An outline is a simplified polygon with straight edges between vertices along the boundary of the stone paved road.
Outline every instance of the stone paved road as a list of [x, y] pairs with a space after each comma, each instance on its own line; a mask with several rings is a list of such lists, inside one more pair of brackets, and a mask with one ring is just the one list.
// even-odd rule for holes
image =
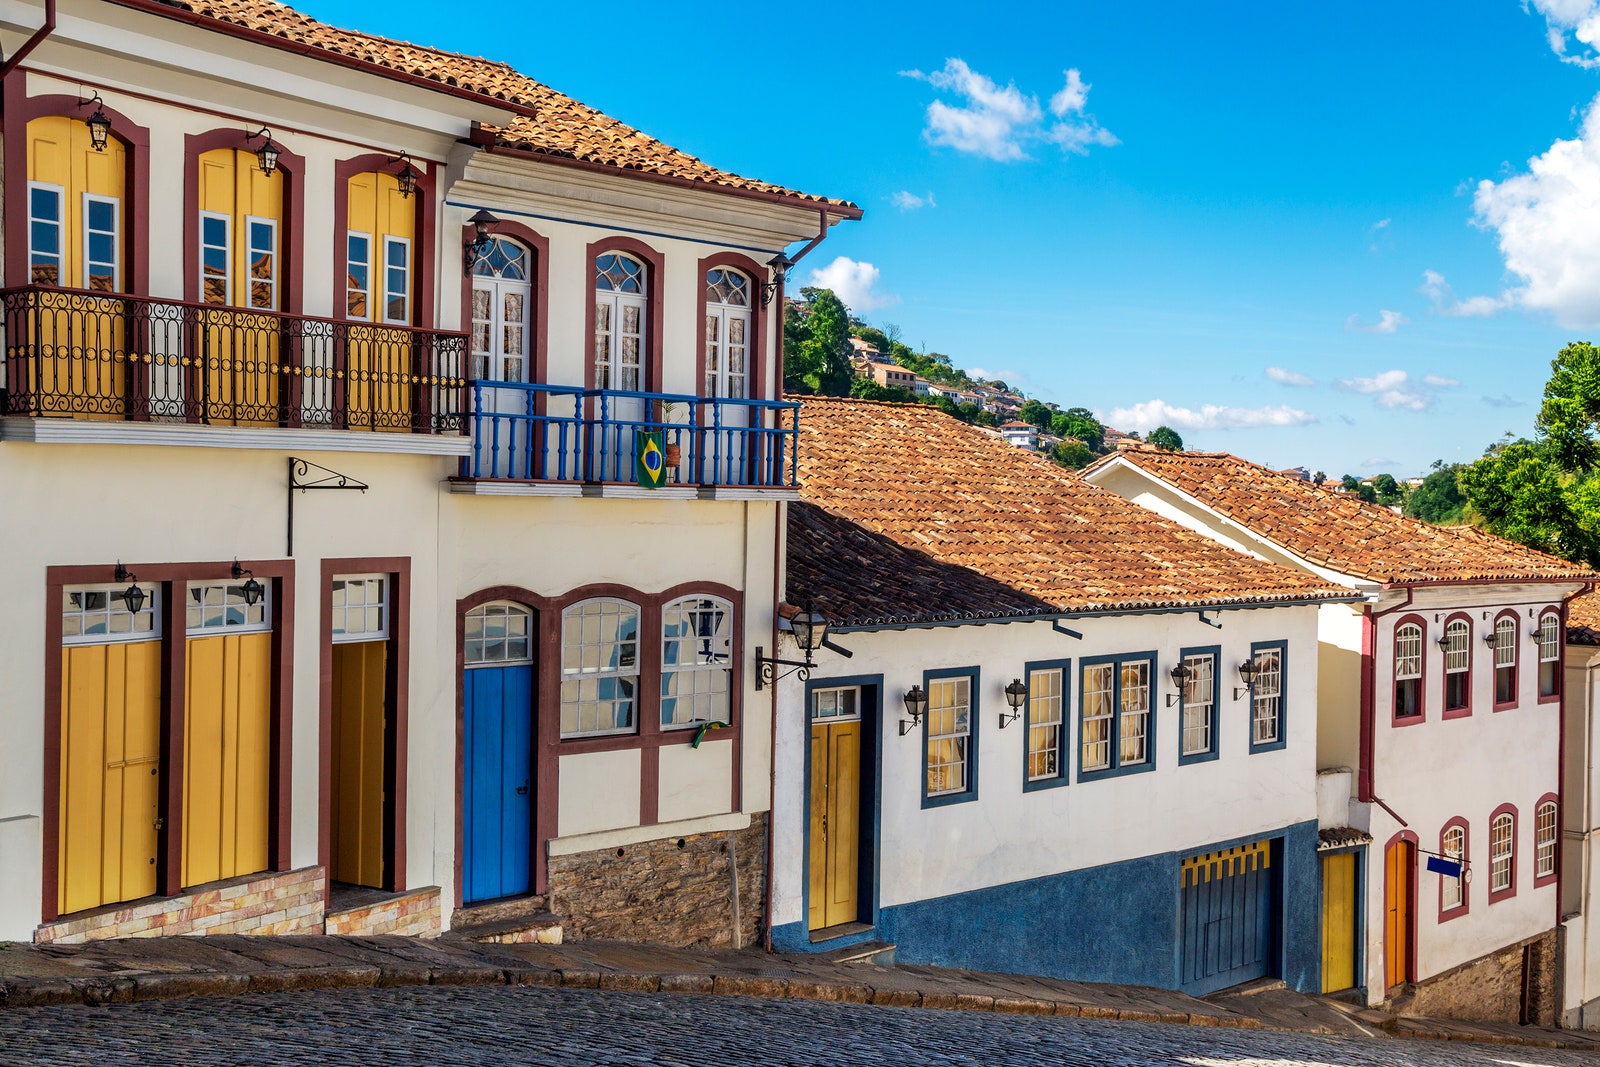
[[86, 1064], [94, 1067], [330, 1064], [339, 1067], [545, 1064], [578, 1067], [702, 1067], [730, 1064], [916, 1067], [920, 1065], [1040, 1064], [1055, 1067], [1391, 1067], [1593, 1067], [1600, 1059], [1576, 1052], [1387, 1039], [1358, 1040], [1197, 1027], [711, 996], [509, 987], [411, 987], [185, 999], [110, 1006], [22, 1009], [0, 1012], [0, 1063], [7, 1067]]

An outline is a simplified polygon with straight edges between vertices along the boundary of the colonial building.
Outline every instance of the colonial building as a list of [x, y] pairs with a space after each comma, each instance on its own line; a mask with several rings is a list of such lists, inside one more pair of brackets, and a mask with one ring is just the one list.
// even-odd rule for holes
[[1329, 581], [1228, 550], [931, 407], [807, 398], [800, 410], [802, 503], [789, 505], [787, 600], [831, 623], [808, 672], [790, 646], [773, 667], [779, 691], [773, 845], [772, 945], [787, 952], [831, 949], [870, 940], [893, 943], [898, 960], [1205, 991], [1272, 974], [1300, 990], [1318, 987], [1316, 716], [1318, 606], [1352, 596]]
[[213, 931], [427, 931], [452, 923], [454, 908], [493, 901], [516, 935], [634, 936], [679, 943], [748, 943], [760, 926], [772, 708], [746, 666], [747, 648], [772, 640], [781, 501], [794, 496], [794, 406], [778, 398], [784, 252], [860, 210], [714, 169], [501, 65], [331, 28], [269, 0], [62, 2], [3, 6], [5, 363], [0, 385], [0, 533], [7, 547], [0, 594], [0, 938], [45, 940]]
[[1562, 920], [1565, 932], [1562, 1009], [1562, 1025], [1600, 1030], [1600, 597], [1590, 594], [1570, 600], [1567, 611], [1563, 713], [1564, 735], [1560, 844]]
[[1324, 990], [1360, 990], [1370, 1004], [1386, 1003], [1419, 1013], [1552, 1023], [1557, 1013], [1557, 925], [1560, 920], [1560, 834], [1563, 613], [1566, 599], [1597, 578], [1594, 572], [1465, 527], [1436, 527], [1225, 454], [1132, 450], [1101, 460], [1086, 472], [1090, 480], [1227, 545], [1348, 588], [1361, 600], [1321, 608], [1317, 763], [1323, 769], [1331, 814], [1348, 808], [1341, 825], [1324, 824]]

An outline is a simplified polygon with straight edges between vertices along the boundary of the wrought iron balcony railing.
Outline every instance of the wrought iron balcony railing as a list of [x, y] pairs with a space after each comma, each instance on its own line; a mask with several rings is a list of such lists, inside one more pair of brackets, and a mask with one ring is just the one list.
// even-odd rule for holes
[[659, 431], [668, 456], [665, 484], [672, 486], [790, 488], [796, 487], [797, 402], [736, 399], [474, 380], [470, 385], [472, 453], [461, 462], [463, 478], [560, 482], [635, 483], [640, 431]]
[[445, 434], [465, 432], [465, 334], [301, 316], [108, 293], [30, 286], [0, 291], [4, 317], [4, 377], [0, 381], [0, 414], [92, 419]]

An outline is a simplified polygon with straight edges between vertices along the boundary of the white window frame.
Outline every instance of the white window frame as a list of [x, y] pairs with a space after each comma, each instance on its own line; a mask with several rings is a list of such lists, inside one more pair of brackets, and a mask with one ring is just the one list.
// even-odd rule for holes
[[[499, 600], [478, 605], [465, 613], [463, 625], [463, 661], [465, 669], [488, 668], [529, 664], [533, 662], [536, 641], [535, 618], [532, 609], [515, 601]], [[491, 658], [488, 654], [495, 641], [503, 645], [504, 655]], [[522, 634], [514, 634], [511, 621], [515, 618], [522, 620]], [[500, 633], [491, 633], [491, 620], [501, 620]], [[525, 647], [520, 655], [512, 655], [519, 643]], [[479, 625], [474, 633], [474, 622]]]
[[[1456, 618], [1447, 622], [1445, 627], [1444, 668], [1445, 681], [1442, 712], [1459, 712], [1471, 708], [1470, 678], [1471, 658], [1471, 625], [1466, 619]], [[1460, 706], [1452, 707], [1449, 702], [1449, 692], [1451, 675], [1466, 675], [1466, 699]], [[1458, 662], [1459, 666], [1452, 666], [1453, 661]]]
[[104, 230], [91, 231], [89, 224], [89, 207], [93, 203], [110, 205], [112, 211], [112, 228], [109, 232], [112, 237], [112, 281], [111, 292], [118, 293], [122, 292], [120, 259], [121, 217], [121, 203], [120, 198], [86, 192], [82, 193], [82, 235], [82, 289], [91, 289], [91, 277], [90, 243], [92, 235], [108, 233]]
[[[1257, 671], [1251, 686], [1251, 747], [1277, 745], [1283, 741], [1283, 726], [1282, 717], [1283, 703], [1284, 647], [1264, 647], [1255, 650], [1252, 655]], [[1270, 736], [1263, 736], [1264, 724], [1270, 724]]]
[[[1515, 838], [1515, 816], [1508, 812], [1502, 812], [1491, 821], [1490, 833], [1491, 857], [1491, 880], [1490, 891], [1494, 893], [1508, 893], [1514, 886]], [[1506, 829], [1501, 832], [1502, 825]]]
[[[928, 678], [926, 685], [928, 704], [926, 716], [927, 730], [924, 751], [924, 780], [925, 796], [929, 799], [967, 794], [972, 791], [973, 723], [973, 677], [967, 673]], [[952, 730], [946, 733], [933, 733], [933, 721], [937, 710], [950, 712]], [[935, 763], [933, 759], [935, 747], [945, 742], [951, 742], [958, 757], [952, 760]], [[937, 772], [942, 779], [951, 772], [951, 768], [957, 769], [956, 784], [937, 790], [931, 789], [931, 781]], [[951, 692], [950, 703], [940, 705], [935, 703], [935, 693], [948, 684]], [[964, 701], [959, 693], [965, 688]]]
[[[374, 243], [373, 234], [363, 231], [347, 230], [346, 241], [346, 267], [344, 285], [346, 293], [343, 310], [345, 319], [357, 321], [374, 321], [373, 295], [375, 291], [373, 281], [373, 255]], [[365, 288], [350, 286], [350, 266], [358, 262], [365, 268]], [[349, 308], [351, 293], [360, 293], [364, 298], [366, 315], [351, 315]], [[350, 243], [352, 239], [359, 239], [364, 243], [366, 255], [364, 260], [355, 260], [349, 256]]]
[[[186, 584], [184, 601], [186, 637], [206, 637], [224, 634], [268, 633], [272, 632], [271, 592], [269, 583], [262, 583], [261, 599], [254, 605], [243, 605], [243, 581], [231, 579], [190, 582]], [[205, 601], [197, 604], [193, 600], [195, 591], [223, 590], [222, 617], [213, 623], [205, 618]], [[229, 620], [227, 609], [233, 606], [246, 607], [246, 619], [239, 621]], [[189, 615], [199, 608], [201, 612], [201, 621], [197, 624], [189, 622]], [[258, 612], [260, 619], [251, 620], [249, 616]]]
[[[1466, 828], [1456, 823], [1447, 827], [1441, 835], [1440, 849], [1441, 857], [1466, 865]], [[1465, 902], [1465, 884], [1462, 876], [1441, 875], [1442, 883], [1442, 911], [1449, 911], [1461, 907]], [[1451, 838], [1459, 835], [1460, 844], [1452, 848]]]
[[[859, 721], [862, 716], [862, 695], [860, 686], [835, 687], [817, 688], [812, 691], [809, 713], [812, 722], [822, 724], [837, 722]], [[819, 713], [827, 697], [833, 697], [833, 707], [841, 710], [831, 714]], [[842, 710], [847, 702], [850, 706], [850, 710]], [[843, 699], [847, 694], [850, 698], [848, 702]]]
[[[1079, 698], [1080, 704], [1080, 750], [1079, 759], [1081, 772], [1109, 771], [1114, 765], [1112, 753], [1116, 738], [1114, 723], [1118, 677], [1115, 660], [1082, 665], [1080, 672]], [[1088, 748], [1091, 744], [1104, 747], [1104, 758], [1091, 764], [1088, 758]], [[1105, 686], [1090, 687], [1089, 673], [1105, 671]], [[1104, 711], [1088, 714], [1088, 705], [1092, 695], [1098, 702], [1104, 699]], [[1102, 736], [1094, 740], [1090, 740], [1091, 724], [1103, 724]]]
[[[279, 267], [281, 256], [279, 227], [277, 219], [247, 215], [244, 219], [245, 234], [244, 234], [246, 273], [242, 305], [252, 310], [279, 311]], [[272, 236], [271, 259], [271, 277], [267, 279], [257, 279], [253, 273], [252, 258], [256, 250], [251, 241], [254, 227], [257, 223], [267, 225]], [[254, 304], [254, 284], [259, 280], [265, 280], [268, 284], [272, 299], [267, 307], [261, 307]]]
[[[1501, 706], [1516, 703], [1519, 697], [1518, 660], [1516, 645], [1519, 627], [1515, 618], [1501, 616], [1494, 624], [1494, 703]], [[1510, 674], [1509, 696], [1506, 700], [1500, 700], [1500, 674], [1501, 670], [1508, 670]]]
[[[605, 354], [602, 360], [597, 352], [594, 356], [596, 388], [629, 392], [643, 391], [647, 384], [646, 369], [649, 364], [650, 331], [648, 298], [651, 281], [649, 264], [629, 253], [618, 251], [600, 251], [590, 265], [593, 295], [597, 308], [596, 332], [599, 332], [598, 307], [602, 302], [610, 305], [610, 321], [605, 333]], [[598, 260], [606, 255], [626, 259], [639, 267], [639, 292], [629, 293], [616, 289], [601, 289], [598, 284]], [[619, 385], [622, 371], [623, 310], [627, 307], [637, 308], [639, 324], [636, 372], [638, 380], [632, 388], [626, 389]], [[605, 382], [601, 385], [600, 374], [602, 365], [605, 369]]]
[[[1180, 754], [1185, 757], [1209, 755], [1214, 751], [1215, 717], [1217, 686], [1217, 655], [1211, 652], [1184, 654], [1182, 661], [1190, 673], [1185, 679], [1181, 702], [1180, 743]], [[1200, 736], [1204, 743], [1196, 747], [1191, 745], [1191, 734]], [[1196, 709], [1203, 709], [1196, 728], [1191, 728]]]
[[205, 233], [207, 220], [222, 221], [225, 244], [220, 246], [223, 253], [224, 271], [222, 277], [224, 293], [222, 305], [208, 306], [228, 306], [232, 304], [233, 289], [232, 232], [233, 218], [223, 212], [199, 211], [199, 268], [198, 290], [199, 302], [206, 304], [206, 287], [208, 279], [205, 260], [207, 250], [220, 247], [206, 243]]
[[[392, 593], [390, 575], [382, 573], [334, 575], [330, 592], [330, 603], [334, 589], [342, 584], [346, 595], [344, 604], [334, 604], [330, 622], [332, 643], [358, 643], [388, 639], [390, 632]], [[364, 599], [352, 605], [347, 594], [352, 585], [367, 590], [375, 580], [381, 596], [376, 605]], [[379, 626], [375, 629], [366, 629], [364, 614], [366, 609], [375, 606], [379, 608]], [[362, 612], [362, 629], [348, 630], [349, 613], [352, 608]]]
[[[412, 280], [413, 273], [412, 240], [408, 238], [385, 234], [383, 238], [382, 277], [381, 289], [383, 294], [382, 323], [394, 325], [409, 325], [411, 320]], [[405, 249], [404, 291], [398, 294], [390, 288], [390, 272], [393, 268], [389, 261], [390, 249], [397, 246]], [[402, 296], [405, 309], [399, 318], [389, 317], [390, 298], [396, 295]]]
[[[1064, 755], [1066, 751], [1065, 692], [1065, 667], [1035, 667], [1028, 672], [1027, 716], [1026, 778], [1029, 783], [1060, 780], [1066, 773]], [[1045, 773], [1035, 773], [1033, 767], [1035, 756], [1050, 753], [1053, 769]], [[1053, 692], [1046, 688], [1042, 691], [1037, 679], [1054, 677]]]
[[[519, 279], [488, 271], [478, 272], [478, 266], [487, 263], [483, 256], [475, 263], [472, 278], [473, 304], [469, 304], [470, 326], [473, 332], [469, 344], [475, 343], [477, 326], [485, 326], [486, 346], [482, 351], [474, 347], [470, 353], [474, 366], [481, 360], [486, 373], [481, 381], [530, 382], [532, 349], [534, 252], [531, 247], [504, 237], [495, 239], [499, 245], [513, 247], [520, 252], [528, 277]], [[505, 316], [505, 297], [513, 292], [523, 298], [523, 319], [513, 324]], [[521, 328], [522, 343], [518, 353], [505, 352], [504, 336], [508, 325]], [[489, 294], [489, 319], [481, 319], [476, 316], [475, 296], [480, 291]], [[506, 361], [509, 357], [519, 360], [522, 369], [520, 376], [512, 377], [506, 373]]]
[[1554, 876], [1556, 872], [1557, 844], [1559, 832], [1557, 803], [1551, 801], [1547, 801], [1537, 806], [1535, 813], [1535, 878], [1549, 878]]
[[[589, 597], [562, 609], [560, 639], [562, 656], [560, 678], [561, 740], [633, 734], [638, 733], [641, 716], [641, 668], [645, 614], [641, 605], [619, 597]], [[634, 625], [632, 639], [618, 638], [614, 643], [618, 651], [618, 665], [588, 669], [583, 668], [569, 669], [566, 664], [569, 647], [581, 649], [586, 645], [579, 630], [577, 643], [569, 641], [569, 627], [574, 619], [581, 620], [586, 606], [613, 604], [623, 609], [622, 615], [632, 614]], [[627, 681], [632, 684], [628, 725], [606, 729], [586, 730], [582, 728], [584, 699], [568, 700], [566, 686], [592, 680], [597, 682], [608, 679]], [[576, 708], [577, 728], [569, 731], [564, 727], [568, 706]], [[631, 641], [632, 647], [631, 663], [622, 663], [621, 649]], [[607, 698], [614, 707], [622, 698]], [[603, 649], [610, 643], [602, 639], [597, 646]], [[596, 707], [602, 698], [596, 698]]]
[[[1396, 628], [1394, 640], [1394, 674], [1396, 707], [1392, 709], [1392, 718], [1418, 718], [1424, 714], [1423, 695], [1423, 628], [1415, 622], [1406, 622]], [[1416, 698], [1413, 703], [1414, 711], [1401, 716], [1398, 704], [1399, 685], [1402, 681], [1414, 683]]]
[[[69, 616], [77, 616], [79, 633], [71, 634], [63, 624], [62, 645], [67, 646], [100, 645], [123, 643], [136, 643], [160, 639], [162, 635], [161, 585], [157, 583], [96, 584], [64, 587], [62, 591], [63, 603], [58, 606], [64, 620]], [[112, 598], [119, 597], [131, 584], [137, 584], [147, 596], [139, 614], [149, 617], [150, 630], [136, 630], [132, 628], [133, 620], [125, 605], [121, 608], [111, 608]], [[107, 597], [107, 609], [91, 611], [83, 607], [69, 608], [65, 602], [70, 596], [103, 592]], [[85, 623], [91, 616], [104, 618], [107, 628], [104, 632], [84, 633]], [[126, 616], [131, 621], [127, 631], [110, 630], [113, 616]]]
[[[1538, 632], [1538, 697], [1547, 698], [1559, 695], [1561, 690], [1561, 653], [1558, 614], [1553, 611], [1546, 611], [1540, 615]], [[1544, 685], [1546, 664], [1550, 669], [1551, 684], [1548, 693]]]
[[[65, 275], [66, 255], [65, 240], [68, 228], [67, 209], [64, 187], [51, 183], [29, 181], [27, 185], [28, 205], [28, 282], [32, 285], [32, 271], [35, 257], [40, 255], [55, 259], [57, 268], [55, 285], [69, 288], [70, 282]], [[33, 216], [33, 194], [37, 189], [55, 194], [57, 209], [57, 218], [54, 222]], [[55, 253], [43, 253], [33, 245], [33, 230], [36, 223], [54, 227], [57, 237]]]
[[[707, 397], [738, 399], [750, 399], [750, 355], [753, 327], [753, 314], [749, 304], [741, 305], [711, 300], [711, 285], [706, 281], [706, 372], [708, 380], [704, 383]], [[729, 355], [730, 324], [735, 318], [744, 322], [744, 340], [739, 347], [743, 349], [743, 371], [736, 375], [731, 371]], [[753, 295], [754, 282], [744, 271], [729, 267], [713, 267], [707, 270], [736, 275], [744, 280], [747, 300]], [[741, 392], [735, 396], [730, 387], [735, 377], [741, 381]], [[712, 336], [712, 322], [716, 323], [716, 338]]]
[[[1152, 763], [1152, 747], [1150, 733], [1151, 705], [1151, 675], [1153, 671], [1153, 660], [1143, 657], [1131, 657], [1118, 662], [1118, 681], [1117, 734], [1118, 768], [1148, 765]], [[1142, 669], [1143, 681], [1132, 690], [1140, 695], [1139, 706], [1130, 711], [1127, 698], [1129, 691], [1127, 672], [1131, 669], [1137, 673]], [[1135, 740], [1140, 744], [1138, 757], [1127, 756], [1129, 746]], [[1128, 728], [1133, 724], [1138, 726], [1137, 732]]]
[[[707, 721], [729, 723], [732, 719], [732, 652], [736, 621], [732, 603], [717, 595], [690, 593], [663, 605], [661, 611], [661, 730], [694, 728]], [[669, 615], [678, 611], [680, 620], [706, 610], [723, 612], [720, 635], [668, 636], [666, 629]], [[686, 719], [679, 717], [675, 710], [686, 704], [693, 710], [700, 696], [721, 697], [723, 716], [716, 720], [696, 715]], [[685, 640], [691, 642], [695, 660], [691, 662], [668, 663], [668, 643], [681, 646]], [[688, 692], [667, 693], [675, 678], [692, 686]], [[710, 661], [700, 662], [702, 641], [712, 645]], [[674, 701], [674, 716], [669, 722], [667, 710], [669, 700]], [[726, 641], [726, 650], [719, 653], [714, 646]]]

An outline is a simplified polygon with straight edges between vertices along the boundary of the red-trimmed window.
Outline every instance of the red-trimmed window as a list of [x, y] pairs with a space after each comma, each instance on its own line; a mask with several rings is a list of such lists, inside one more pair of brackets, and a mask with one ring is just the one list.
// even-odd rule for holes
[[565, 739], [637, 732], [636, 703], [639, 678], [639, 606], [619, 598], [601, 597], [577, 602], [562, 612], [562, 657], [560, 695], [561, 738]]
[[1552, 797], [1541, 800], [1536, 810], [1535, 831], [1535, 860], [1534, 885], [1539, 886], [1555, 881], [1557, 872], [1559, 823], [1557, 803]]
[[1517, 622], [1514, 616], [1502, 616], [1496, 621], [1493, 633], [1495, 694], [1495, 703], [1498, 708], [1515, 704], [1517, 699]]
[[1541, 701], [1557, 697], [1560, 693], [1561, 669], [1561, 650], [1559, 617], [1556, 611], [1547, 611], [1541, 615], [1537, 637], [1539, 650], [1538, 673], [1538, 693]]
[[1419, 624], [1407, 622], [1397, 627], [1395, 634], [1394, 675], [1395, 679], [1394, 700], [1394, 718], [1399, 719], [1417, 718], [1423, 714], [1423, 631]]
[[1489, 897], [1490, 903], [1515, 894], [1515, 834], [1516, 818], [1515, 809], [1508, 806], [1497, 810], [1490, 820], [1490, 880]]
[[661, 724], [664, 729], [697, 726], [705, 722], [730, 723], [730, 700], [734, 622], [732, 603], [711, 595], [693, 595], [667, 603], [662, 610]]
[[1464, 876], [1464, 871], [1468, 855], [1468, 827], [1466, 821], [1458, 818], [1452, 820], [1445, 825], [1440, 838], [1440, 853], [1443, 858], [1463, 864], [1463, 875], [1456, 876], [1440, 875], [1440, 920], [1466, 913], [1469, 907], [1468, 884]]
[[1467, 619], [1457, 617], [1447, 622], [1441, 644], [1444, 654], [1444, 712], [1447, 717], [1454, 713], [1461, 714], [1470, 713], [1471, 693], [1471, 624]]

